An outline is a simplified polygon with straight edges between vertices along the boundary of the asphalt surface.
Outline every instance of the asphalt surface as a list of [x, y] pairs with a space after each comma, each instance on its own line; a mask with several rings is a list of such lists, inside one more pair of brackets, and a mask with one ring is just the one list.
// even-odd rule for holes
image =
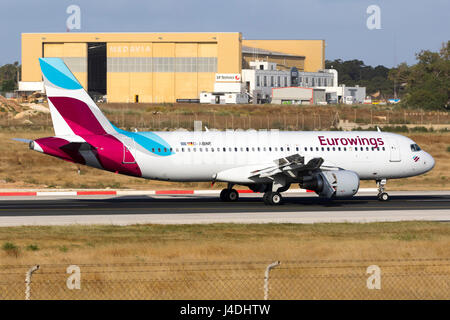
[[28, 197], [0, 199], [0, 226], [31, 225], [103, 224], [167, 223], [172, 224], [226, 222], [245, 223], [289, 222], [294, 223], [396, 221], [412, 220], [450, 221], [450, 192], [397, 192], [390, 194], [390, 201], [384, 202], [380, 201], [373, 195], [360, 195], [352, 198], [329, 201], [307, 194], [289, 194], [284, 197], [284, 204], [277, 206], [265, 206], [259, 194], [242, 194], [238, 202], [228, 203], [221, 202], [216, 196], [123, 196], [119, 197], [95, 196], [88, 196], [68, 198], [51, 198], [43, 197], [39, 199]]

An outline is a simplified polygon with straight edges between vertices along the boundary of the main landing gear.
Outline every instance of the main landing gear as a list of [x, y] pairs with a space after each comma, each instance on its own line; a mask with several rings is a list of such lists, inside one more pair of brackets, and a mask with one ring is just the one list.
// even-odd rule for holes
[[377, 196], [379, 201], [387, 201], [389, 200], [389, 196], [388, 193], [386, 193], [384, 188], [387, 182], [387, 180], [385, 179], [381, 180], [377, 180], [376, 182], [378, 187], [378, 194]]
[[283, 199], [280, 193], [278, 192], [277, 192], [268, 191], [264, 193], [263, 200], [265, 205], [277, 205], [281, 204]]

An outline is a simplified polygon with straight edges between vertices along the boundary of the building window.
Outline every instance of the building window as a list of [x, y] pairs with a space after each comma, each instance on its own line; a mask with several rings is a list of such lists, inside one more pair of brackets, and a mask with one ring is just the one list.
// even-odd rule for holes
[[277, 79], [277, 86], [280, 87], [281, 85], [280, 76], [278, 76]]
[[270, 81], [270, 87], [274, 87], [274, 78], [275, 77], [271, 76]]
[[267, 85], [267, 78], [265, 75], [263, 78], [264, 81], [263, 86], [266, 87]]
[[260, 85], [260, 76], [256, 76], [256, 86], [259, 87]]
[[287, 77], [284, 77], [284, 81], [286, 88], [288, 86], [288, 82]]

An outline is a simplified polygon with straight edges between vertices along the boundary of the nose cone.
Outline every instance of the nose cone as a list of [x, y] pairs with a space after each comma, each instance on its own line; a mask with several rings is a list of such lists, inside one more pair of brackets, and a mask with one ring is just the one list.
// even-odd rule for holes
[[430, 154], [426, 153], [425, 152], [425, 157], [424, 161], [425, 171], [423, 172], [427, 172], [433, 169], [435, 165], [435, 161], [433, 157]]

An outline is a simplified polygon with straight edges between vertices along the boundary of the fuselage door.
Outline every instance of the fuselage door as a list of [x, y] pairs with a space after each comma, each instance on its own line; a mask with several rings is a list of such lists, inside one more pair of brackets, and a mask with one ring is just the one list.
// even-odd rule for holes
[[125, 164], [129, 164], [136, 163], [136, 154], [135, 143], [134, 139], [133, 139], [129, 137], [125, 137], [123, 140], [123, 163]]
[[401, 160], [401, 158], [400, 149], [396, 140], [394, 139], [389, 139], [390, 145], [390, 161], [393, 162], [400, 162]]

